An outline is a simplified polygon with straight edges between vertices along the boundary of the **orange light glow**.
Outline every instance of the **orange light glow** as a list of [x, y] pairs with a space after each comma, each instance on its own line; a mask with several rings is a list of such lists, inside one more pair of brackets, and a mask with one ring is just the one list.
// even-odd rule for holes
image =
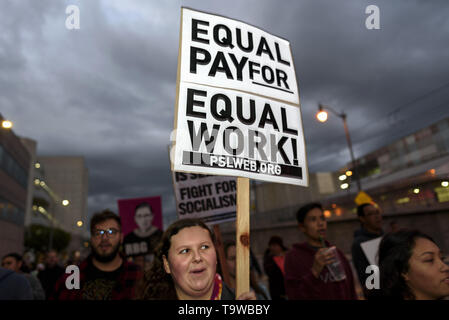
[[325, 209], [324, 214], [326, 218], [330, 218], [332, 214], [331, 215], [331, 211], [327, 210], [326, 211]]
[[328, 113], [327, 112], [322, 110], [323, 111], [319, 111], [316, 115], [316, 119], [317, 117], [318, 121], [323, 122], [327, 121], [328, 117]]

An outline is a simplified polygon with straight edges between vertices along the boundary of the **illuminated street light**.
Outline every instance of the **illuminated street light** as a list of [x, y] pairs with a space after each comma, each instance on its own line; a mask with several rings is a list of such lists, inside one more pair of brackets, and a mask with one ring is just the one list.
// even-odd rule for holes
[[83, 226], [83, 222], [81, 221], [77, 221], [77, 225], [78, 227], [82, 227]]
[[5, 129], [11, 129], [13, 127], [13, 123], [11, 121], [7, 120], [3, 120], [2, 123], [2, 127]]
[[[355, 179], [357, 188], [360, 193], [361, 189], [361, 185], [359, 177], [359, 174], [357, 174], [357, 163], [356, 163], [352, 147], [352, 145], [346, 119], [347, 119], [347, 115], [344, 112], [340, 113], [330, 107], [319, 104], [318, 107], [318, 112], [316, 116], [319, 122], [325, 122], [328, 117], [328, 113], [325, 109], [330, 111], [343, 120], [343, 123], [347, 142], [352, 164], [352, 169], [356, 171]], [[352, 175], [352, 173], [348, 176]]]
[[35, 163], [35, 168], [38, 169], [40, 168], [40, 163], [36, 162], [38, 163]]
[[441, 184], [442, 187], [448, 187], [449, 186], [449, 182], [447, 181], [442, 181]]
[[40, 184], [40, 180], [39, 179], [35, 179], [34, 181], [35, 185], [39, 185]]
[[40, 186], [44, 187], [45, 186], [45, 182], [44, 181], [40, 181]]
[[343, 181], [347, 179], [347, 176], [345, 175], [340, 175], [339, 178], [340, 181]]
[[328, 113], [326, 111], [322, 110], [320, 110], [316, 115], [316, 119], [317, 117], [318, 121], [322, 122], [326, 122], [328, 118]]
[[345, 172], [346, 176], [350, 177], [351, 175], [352, 177], [353, 172], [352, 174], [352, 171], [348, 170], [347, 172], [346, 170], [346, 174]]
[[343, 189], [343, 190], [348, 188], [349, 186], [349, 184], [347, 183], [345, 183], [341, 185], [340, 188]]
[[62, 200], [62, 204], [63, 206], [67, 206], [71, 203], [67, 200]]
[[416, 194], [419, 194], [420, 190], [419, 188], [416, 188], [412, 191]]

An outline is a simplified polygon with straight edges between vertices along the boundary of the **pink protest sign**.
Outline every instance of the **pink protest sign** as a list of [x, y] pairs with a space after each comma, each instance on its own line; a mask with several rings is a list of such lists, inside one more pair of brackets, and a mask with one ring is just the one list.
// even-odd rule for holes
[[118, 208], [122, 223], [122, 231], [125, 236], [124, 241], [124, 248], [127, 256], [144, 256], [152, 254], [162, 234], [162, 209], [161, 196], [149, 197], [129, 199], [124, 199], [118, 200]]

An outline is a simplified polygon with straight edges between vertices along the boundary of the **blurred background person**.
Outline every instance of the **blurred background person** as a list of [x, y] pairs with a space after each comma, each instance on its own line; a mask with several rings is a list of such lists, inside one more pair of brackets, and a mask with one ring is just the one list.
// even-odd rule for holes
[[268, 246], [265, 252], [264, 257], [264, 270], [268, 277], [269, 283], [269, 290], [272, 300], [286, 300], [284, 281], [285, 270], [284, 266], [287, 249], [284, 245], [281, 237], [277, 236], [272, 236], [269, 241]]
[[0, 300], [33, 300], [33, 295], [32, 290], [29, 282], [24, 276], [6, 268], [0, 267]]
[[45, 300], [45, 293], [39, 280], [34, 276], [28, 273], [23, 272], [23, 261], [22, 256], [17, 253], [12, 253], [5, 255], [2, 259], [2, 267], [23, 275], [28, 281], [30, 285], [32, 291], [33, 299], [36, 300]]
[[425, 300], [433, 300], [442, 299], [449, 296], [449, 267], [446, 258], [440, 251], [439, 247], [431, 237], [417, 230], [401, 230], [394, 233], [387, 234], [382, 240], [379, 247], [379, 255], [380, 287], [378, 290], [372, 289], [368, 295], [368, 299]]
[[385, 233], [382, 228], [383, 222], [382, 215], [380, 209], [372, 203], [365, 203], [357, 206], [357, 213], [361, 226], [359, 229], [354, 232], [354, 237], [351, 249], [352, 255], [352, 260], [357, 273], [360, 285], [361, 286], [365, 296], [368, 294], [366, 290], [367, 290], [365, 283], [369, 274], [366, 273], [366, 269], [370, 264], [366, 256], [361, 247], [361, 243], [380, 237]]
[[59, 263], [59, 259], [58, 254], [56, 250], [51, 250], [46, 253], [45, 262], [45, 266], [43, 270], [39, 271], [38, 276], [37, 276], [40, 281], [45, 292], [45, 295], [47, 299], [52, 295], [54, 287], [59, 278], [63, 275], [65, 271], [63, 267]]
[[[224, 244], [224, 248], [226, 263], [229, 275], [229, 283], [226, 283], [233, 294], [235, 294], [236, 282], [236, 246], [235, 241], [229, 241]], [[257, 300], [268, 300], [270, 299], [269, 295], [267, 291], [264, 287], [258, 280], [257, 272], [254, 267], [252, 269], [250, 266], [250, 287], [256, 294]]]
[[121, 231], [121, 221], [119, 216], [113, 212], [105, 209], [104, 211], [94, 214], [90, 222], [91, 240], [91, 253], [79, 266], [80, 289], [76, 290], [71, 290], [66, 287], [65, 282], [69, 275], [67, 274], [60, 278], [55, 288], [55, 294], [50, 298], [57, 300], [129, 300], [134, 299], [135, 289], [135, 285], [142, 275], [140, 267], [131, 262], [128, 262], [120, 252], [120, 247], [123, 241], [123, 235]]
[[[300, 208], [297, 213], [298, 226], [306, 238], [305, 242], [298, 244], [294, 244], [292, 248], [286, 254], [284, 267], [285, 269], [285, 287], [288, 300], [357, 300], [354, 281], [352, 271], [349, 262], [339, 248], [331, 247], [329, 242], [325, 240], [327, 228], [327, 222], [324, 215], [323, 209], [320, 203], [309, 203]], [[340, 271], [344, 271], [345, 278], [339, 279], [330, 272], [329, 266], [337, 262], [339, 261]], [[334, 250], [335, 254], [329, 250]]]

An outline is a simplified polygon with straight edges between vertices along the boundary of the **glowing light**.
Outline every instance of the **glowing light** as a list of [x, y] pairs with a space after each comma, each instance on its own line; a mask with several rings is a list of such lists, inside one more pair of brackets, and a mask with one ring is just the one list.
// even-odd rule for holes
[[336, 210], [335, 208], [335, 213], [338, 217], [342, 215], [342, 211], [341, 208], [337, 208]]
[[345, 183], [341, 185], [340, 188], [343, 189], [347, 189], [349, 186], [349, 184], [347, 183]]
[[40, 187], [41, 185], [42, 187], [45, 186], [45, 182], [43, 181], [41, 181], [40, 183]]
[[40, 163], [36, 162], [38, 163], [35, 163], [35, 168], [38, 169], [41, 167]]
[[83, 222], [81, 221], [77, 221], [77, 225], [78, 227], [82, 227], [83, 226]]
[[441, 184], [442, 187], [448, 187], [449, 186], [449, 182], [447, 181], [442, 181]]
[[412, 191], [416, 194], [419, 194], [420, 190], [419, 188], [416, 188]]
[[348, 170], [347, 172], [346, 170], [346, 174], [345, 172], [346, 176], [350, 177], [348, 176], [352, 176], [353, 172], [352, 174], [352, 171]]
[[429, 172], [431, 175], [435, 175], [436, 172], [435, 169], [430, 169]]
[[340, 181], [343, 181], [347, 179], [347, 176], [345, 175], [340, 175], [339, 178]]
[[2, 123], [2, 127], [5, 129], [11, 129], [13, 127], [13, 123], [11, 121], [7, 120], [3, 120]]
[[326, 218], [330, 218], [332, 214], [331, 211], [327, 210], [326, 211], [325, 209], [324, 214]]
[[35, 179], [34, 181], [35, 185], [39, 185], [40, 184], [40, 180], [39, 179]]
[[332, 204], [332, 208], [334, 208], [334, 209], [338, 206], [335, 204], [336, 203]]
[[318, 121], [323, 122], [327, 121], [328, 117], [328, 113], [327, 112], [322, 110], [323, 111], [319, 111], [316, 115], [316, 119], [317, 117]]
[[62, 204], [63, 206], [67, 206], [71, 203], [67, 200], [62, 200]]

